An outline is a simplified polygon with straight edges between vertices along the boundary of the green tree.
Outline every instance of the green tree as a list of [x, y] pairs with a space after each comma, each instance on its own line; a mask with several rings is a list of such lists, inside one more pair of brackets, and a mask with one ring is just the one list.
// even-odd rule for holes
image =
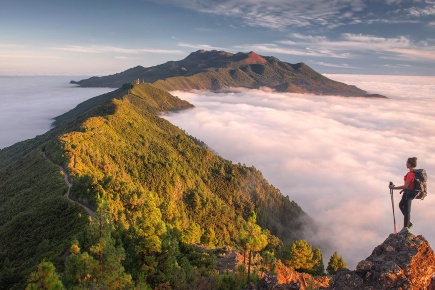
[[243, 238], [245, 242], [245, 247], [249, 252], [248, 257], [248, 282], [250, 282], [250, 276], [251, 262], [252, 252], [259, 252], [267, 246], [268, 242], [268, 236], [266, 231], [262, 230], [262, 228], [258, 225], [256, 223], [257, 216], [255, 212], [252, 212], [251, 216], [248, 221], [248, 228], [246, 232], [248, 235]]
[[214, 248], [217, 242], [216, 235], [215, 231], [213, 227], [212, 227], [205, 229], [204, 233], [201, 238], [201, 242], [208, 247], [213, 248]]
[[51, 262], [46, 261], [42, 261], [37, 267], [37, 271], [31, 273], [30, 276], [26, 290], [46, 289], [55, 290], [60, 290], [64, 289], [62, 282], [61, 282], [54, 266]]
[[70, 249], [70, 254], [67, 259], [65, 263], [65, 271], [63, 276], [63, 280], [67, 289], [78, 285], [82, 288], [88, 288], [91, 282], [98, 276], [99, 272], [99, 262], [86, 252], [81, 253], [79, 248], [78, 241], [73, 241], [72, 245]]
[[124, 267], [121, 262], [125, 260], [125, 251], [122, 245], [116, 243], [112, 235], [114, 228], [112, 217], [109, 211], [107, 200], [103, 199], [100, 199], [98, 208], [96, 212], [96, 217], [91, 226], [91, 236], [93, 236], [95, 241], [93, 245], [91, 246], [90, 251], [99, 262], [99, 274], [97, 280], [99, 285], [111, 289], [122, 289], [131, 284], [132, 280], [131, 275], [125, 273]]
[[126, 266], [129, 271], [137, 279], [140, 275], [144, 277], [147, 282], [150, 282], [152, 276], [155, 275], [158, 267], [158, 262], [157, 258], [162, 252], [163, 240], [165, 237], [167, 230], [166, 224], [162, 220], [162, 215], [160, 210], [157, 205], [157, 199], [152, 192], [141, 193], [141, 191], [138, 195], [138, 202], [134, 211], [127, 212], [127, 217], [131, 224], [127, 230], [123, 242], [127, 253]]
[[344, 268], [348, 267], [341, 256], [338, 256], [337, 252], [334, 252], [334, 253], [331, 257], [328, 263], [327, 270], [327, 272], [331, 275], [333, 275], [337, 273], [338, 269]]
[[297, 240], [292, 243], [289, 248], [286, 252], [286, 258], [284, 262], [285, 265], [292, 268], [297, 271], [302, 272], [306, 272], [311, 269], [312, 269], [314, 265], [313, 260], [313, 252], [312, 247], [307, 241], [303, 240]]
[[189, 244], [195, 244], [199, 243], [203, 234], [203, 230], [201, 228], [197, 223], [193, 221], [189, 225], [183, 232], [181, 238], [181, 242]]
[[262, 254], [262, 262], [265, 269], [266, 270], [271, 272], [274, 273], [276, 268], [276, 259], [275, 254], [269, 251], [264, 251]]
[[324, 272], [324, 268], [323, 259], [321, 251], [317, 248], [313, 250], [312, 246], [308, 242], [304, 240], [297, 240], [289, 246], [285, 246], [284, 253], [284, 263], [285, 265], [294, 269], [299, 272], [303, 272], [315, 275], [322, 275]]
[[314, 265], [312, 269], [309, 273], [313, 275], [324, 275], [325, 269], [323, 261], [323, 256], [319, 248], [316, 248], [313, 252], [313, 259]]

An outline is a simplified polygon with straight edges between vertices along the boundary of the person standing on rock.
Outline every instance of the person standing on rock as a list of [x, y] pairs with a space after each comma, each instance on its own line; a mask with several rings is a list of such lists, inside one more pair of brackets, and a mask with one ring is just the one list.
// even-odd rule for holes
[[406, 163], [406, 166], [409, 171], [404, 177], [404, 184], [399, 186], [390, 185], [389, 188], [394, 190], [395, 189], [402, 189], [403, 193], [402, 198], [399, 204], [399, 207], [404, 216], [404, 225], [402, 229], [398, 234], [404, 234], [409, 233], [409, 229], [414, 225], [410, 221], [411, 205], [412, 201], [415, 197], [414, 188], [415, 179], [415, 175], [414, 171], [417, 165], [417, 157], [409, 157]]

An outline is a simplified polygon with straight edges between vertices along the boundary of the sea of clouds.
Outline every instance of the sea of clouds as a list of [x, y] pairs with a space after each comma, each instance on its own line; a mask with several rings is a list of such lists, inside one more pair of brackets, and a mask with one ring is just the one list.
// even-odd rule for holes
[[[429, 196], [423, 201], [413, 201], [411, 219], [414, 224], [413, 234], [422, 234], [435, 248], [435, 232], [432, 224], [435, 219], [435, 196], [431, 184], [435, 174], [435, 77], [344, 75], [327, 75], [332, 79], [357, 86], [371, 93], [384, 94], [389, 99], [350, 98], [333, 96], [319, 96], [306, 94], [278, 93], [267, 90], [241, 90], [224, 93], [198, 92], [173, 92], [173, 94], [194, 104], [196, 108], [164, 116], [168, 120], [204, 142], [224, 158], [256, 167], [263, 172], [264, 177], [284, 194], [297, 202], [321, 227], [316, 235], [307, 237], [311, 243], [321, 248], [326, 262], [335, 250], [342, 256], [350, 269], [355, 269], [357, 263], [370, 255], [375, 246], [379, 245], [394, 231], [392, 205], [388, 185], [391, 180], [397, 185], [403, 184], [403, 177], [407, 171], [405, 164], [408, 157], [418, 156], [418, 167], [427, 169]], [[398, 207], [401, 195], [395, 190], [394, 197], [397, 231], [403, 227], [403, 216]]]
[[69, 84], [71, 79], [82, 79], [85, 77], [77, 76], [0, 76], [0, 149], [47, 132], [51, 128], [52, 118], [64, 113], [75, 107], [78, 104], [90, 98], [114, 90], [109, 88], [80, 88], [75, 85]]
[[[429, 196], [423, 201], [413, 201], [411, 219], [414, 223], [413, 234], [422, 234], [435, 248], [435, 232], [432, 227], [435, 216], [435, 193], [432, 189], [432, 181], [435, 176], [435, 77], [336, 75], [328, 75], [332, 79], [355, 85], [372, 93], [381, 93], [389, 99], [370, 99], [276, 93], [269, 90], [241, 90], [237, 92], [216, 94], [209, 92], [173, 93], [197, 106], [193, 109], [165, 116], [168, 120], [204, 142], [224, 158], [258, 168], [269, 182], [298, 203], [320, 226], [319, 233], [308, 238], [312, 244], [321, 248], [326, 262], [335, 250], [344, 258], [350, 269], [354, 269], [357, 263], [370, 255], [373, 248], [383, 242], [393, 230], [392, 206], [388, 186], [389, 180], [400, 185], [406, 172], [405, 162], [408, 157], [418, 156], [418, 167], [427, 169], [429, 177]], [[113, 90], [108, 88], [79, 88], [69, 84], [70, 77], [0, 77], [0, 149], [43, 133], [50, 129], [53, 118], [71, 109], [79, 103], [89, 98]], [[403, 226], [403, 217], [397, 205], [401, 197], [397, 190], [394, 195], [397, 230]]]

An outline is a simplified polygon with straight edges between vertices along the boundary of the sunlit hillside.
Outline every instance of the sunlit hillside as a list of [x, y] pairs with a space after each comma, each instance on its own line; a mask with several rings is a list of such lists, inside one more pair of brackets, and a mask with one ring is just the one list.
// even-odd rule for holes
[[[58, 272], [63, 274], [63, 282], [68, 288], [84, 283], [84, 277], [77, 273], [80, 259], [89, 259], [88, 274], [94, 278], [95, 285], [113, 285], [119, 282], [125, 286], [143, 283], [150, 285], [176, 285], [181, 276], [186, 285], [194, 283], [197, 277], [209, 277], [215, 270], [214, 254], [197, 252], [193, 246], [199, 244], [210, 250], [225, 247], [248, 250], [247, 236], [255, 236], [253, 224], [263, 227], [257, 233], [265, 238], [263, 245], [278, 256], [283, 243], [302, 238], [302, 227], [312, 227], [310, 220], [298, 205], [284, 196], [264, 179], [257, 169], [240, 164], [234, 164], [216, 155], [203, 143], [158, 116], [162, 111], [190, 108], [190, 104], [148, 84], [127, 85], [120, 89], [85, 102], [69, 112], [57, 118], [55, 128], [43, 135], [0, 151], [0, 231], [1, 279], [3, 285], [20, 289], [36, 266], [43, 259], [53, 262]], [[104, 263], [119, 270], [110, 272], [97, 267], [98, 263]], [[66, 197], [69, 183], [71, 187]]]

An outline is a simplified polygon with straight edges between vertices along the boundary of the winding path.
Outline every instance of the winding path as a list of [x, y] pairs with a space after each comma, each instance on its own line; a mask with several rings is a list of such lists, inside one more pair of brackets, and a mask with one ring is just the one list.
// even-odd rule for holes
[[70, 198], [70, 192], [72, 185], [72, 181], [71, 183], [68, 175], [66, 171], [63, 167], [59, 165], [54, 163], [51, 159], [46, 156], [45, 152], [42, 152], [44, 157], [53, 164], [59, 167], [62, 172], [64, 176], [64, 180], [68, 188], [67, 187], [67, 191], [64, 196], [64, 197], [73, 202], [75, 202], [77, 203], [85, 209], [91, 217], [94, 217], [95, 213], [95, 212], [85, 205], [84, 204], [74, 200]]

